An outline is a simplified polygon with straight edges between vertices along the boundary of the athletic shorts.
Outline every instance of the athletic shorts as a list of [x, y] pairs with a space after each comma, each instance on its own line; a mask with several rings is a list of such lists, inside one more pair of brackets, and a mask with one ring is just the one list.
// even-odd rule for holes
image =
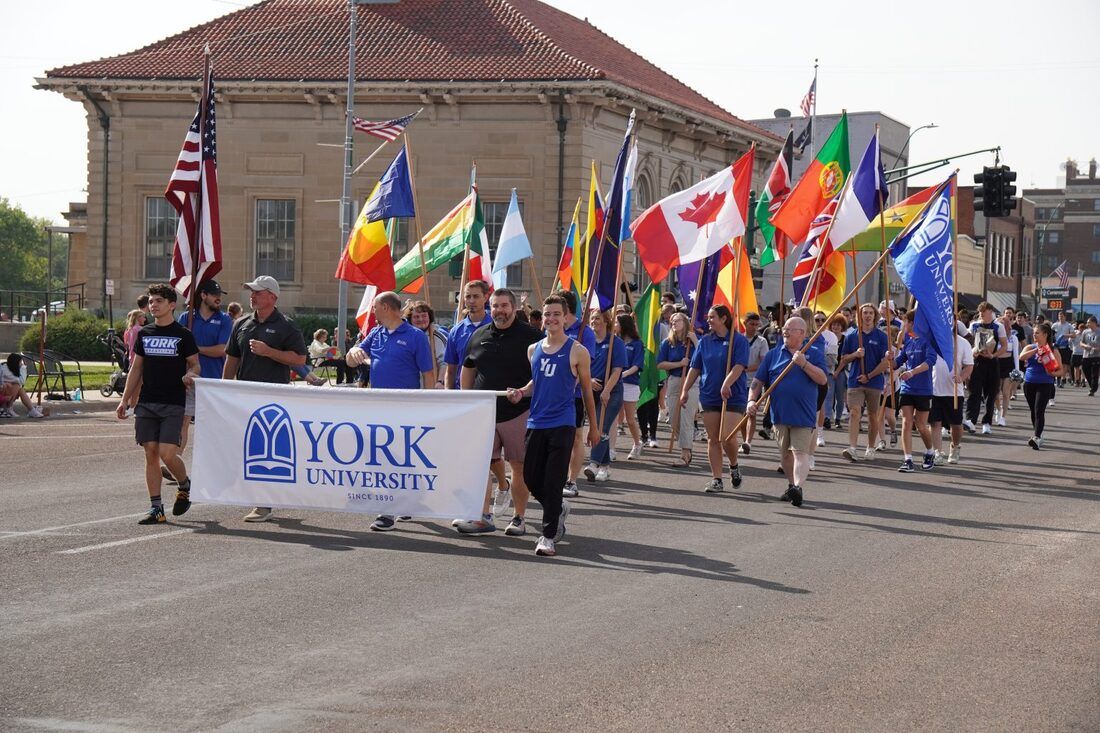
[[1071, 348], [1059, 348], [1059, 353], [1061, 357], [1063, 364], [1071, 363], [1073, 359], [1080, 359], [1082, 355], [1074, 355]]
[[958, 426], [962, 424], [965, 399], [960, 395], [956, 403], [954, 396], [933, 396], [930, 414], [930, 422], [953, 426]]
[[899, 393], [896, 391], [887, 394], [884, 390], [881, 397], [880, 404], [884, 407], [888, 406], [892, 409], [896, 411], [900, 404], [899, 401]]
[[[740, 414], [744, 414], [747, 408], [747, 403], [731, 403], [727, 405], [727, 413], [731, 412]], [[703, 413], [720, 413], [722, 409], [722, 403], [716, 404], [704, 404], [700, 405], [700, 408]]]
[[578, 397], [573, 400], [573, 406], [577, 413], [577, 428], [584, 427], [584, 419], [589, 415], [584, 410], [584, 397]]
[[504, 460], [514, 462], [523, 460], [525, 449], [524, 443], [527, 428], [526, 426], [530, 411], [526, 411], [520, 415], [507, 421], [495, 423], [493, 448], [491, 454], [492, 458], [496, 459], [502, 455], [502, 450]]
[[809, 453], [813, 442], [813, 429], [808, 427], [780, 425], [774, 425], [773, 428], [780, 453], [785, 453], [792, 450], [800, 452]]
[[[1073, 354], [1070, 359], [1070, 364], [1072, 368], [1078, 368], [1082, 366], [1083, 360], [1083, 354]], [[1065, 357], [1063, 357], [1063, 364], [1065, 364]]]
[[640, 385], [635, 384], [623, 383], [623, 402], [637, 402], [640, 396]]
[[879, 389], [863, 387], [849, 387], [846, 394], [846, 402], [849, 409], [855, 415], [857, 410], [865, 406], [875, 411], [880, 408], [882, 391]]
[[900, 407], [911, 406], [918, 412], [929, 412], [931, 403], [931, 396], [927, 395], [917, 395], [906, 393], [900, 393], [898, 403]]
[[184, 406], [158, 403], [138, 403], [134, 412], [136, 442], [140, 445], [150, 442], [181, 445], [184, 416]]
[[817, 409], [820, 410], [824, 404], [828, 393], [828, 388], [827, 384], [825, 385], [818, 385], [817, 404]]
[[1015, 367], [1013, 357], [1003, 357], [996, 360], [998, 361], [999, 375], [1001, 379], [1008, 379], [1011, 372]]

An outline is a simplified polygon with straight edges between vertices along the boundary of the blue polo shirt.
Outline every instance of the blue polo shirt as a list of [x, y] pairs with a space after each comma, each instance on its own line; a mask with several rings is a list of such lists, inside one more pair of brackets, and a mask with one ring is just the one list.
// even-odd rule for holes
[[[573, 339], [579, 343], [588, 351], [590, 358], [595, 358], [596, 350], [596, 342], [595, 335], [591, 327], [585, 327], [582, 321], [578, 319], [570, 326], [565, 328], [564, 331], [566, 336]], [[574, 396], [577, 400], [582, 397], [581, 389], [578, 382]], [[601, 378], [596, 376], [596, 372], [593, 367], [592, 372], [592, 378]]]
[[[720, 407], [722, 403], [721, 392], [721, 385], [728, 373], [726, 368], [729, 349], [729, 334], [723, 340], [711, 331], [701, 338], [691, 357], [690, 368], [700, 370], [699, 386], [699, 403], [705, 408]], [[739, 365], [747, 368], [749, 356], [749, 342], [742, 334], [733, 332], [734, 341], [729, 363], [730, 370]], [[731, 387], [731, 396], [727, 403], [727, 407], [739, 407], [747, 402], [747, 375], [743, 372]]]
[[[460, 366], [465, 359], [466, 353], [466, 347], [470, 338], [475, 331], [482, 326], [492, 322], [491, 316], [487, 310], [484, 317], [479, 323], [472, 322], [468, 316], [464, 318], [451, 330], [444, 356], [444, 363], [456, 367]], [[453, 386], [456, 390], [460, 388], [460, 369], [455, 369], [456, 374]]]
[[[865, 353], [863, 361], [867, 373], [873, 371], [887, 354], [888, 348], [888, 338], [882, 330], [872, 329], [870, 333], [865, 332], [861, 335]], [[859, 383], [858, 378], [861, 372], [858, 358], [849, 364], [848, 388], [865, 388], [882, 390], [885, 385], [885, 376], [881, 374], [868, 380], [866, 384]], [[859, 334], [854, 330], [845, 335], [840, 352], [840, 356], [845, 356], [859, 350]]]
[[901, 351], [895, 359], [895, 368], [900, 368], [904, 362], [906, 371], [916, 369], [922, 362], [929, 365], [928, 371], [912, 376], [909, 380], [900, 382], [900, 393], [918, 396], [931, 396], [933, 392], [932, 376], [937, 357], [936, 353], [927, 340], [918, 336], [911, 336], [904, 344]]
[[[658, 352], [657, 362], [681, 362], [687, 353], [687, 343], [672, 343], [666, 339], [661, 342]], [[669, 377], [681, 377], [683, 368], [677, 367], [667, 371]]]
[[[773, 424], [778, 425], [812, 428], [816, 426], [818, 386], [800, 367], [793, 367], [771, 393], [770, 406], [770, 413]], [[782, 343], [766, 353], [754, 377], [768, 387], [774, 382], [792, 360], [792, 355]], [[811, 364], [825, 370], [824, 352], [810, 348], [806, 353], [806, 359]]]
[[[190, 329], [198, 347], [207, 347], [227, 344], [232, 333], [234, 323], [232, 318], [226, 313], [219, 310], [208, 319], [203, 318], [201, 310], [196, 309], [195, 327]], [[226, 360], [224, 356], [219, 358], [206, 356], [200, 353], [199, 357], [200, 369], [200, 376], [204, 378], [221, 379]], [[178, 318], [178, 323], [184, 327], [188, 326], [188, 314], [185, 310]]]
[[372, 388], [397, 389], [421, 389], [421, 374], [432, 370], [434, 361], [426, 334], [407, 322], [403, 322], [391, 332], [380, 325], [372, 329], [359, 345], [371, 358], [370, 383]]
[[641, 371], [644, 367], [645, 349], [643, 342], [637, 339], [625, 344], [627, 355], [627, 365], [624, 369], [633, 367], [637, 367], [638, 371], [628, 376], [623, 378], [625, 384], [639, 385]]
[[[592, 378], [603, 383], [607, 372], [607, 363], [609, 346], [612, 339], [610, 334], [605, 340], [596, 344], [595, 355], [592, 360], [591, 368]], [[611, 366], [612, 371], [616, 368], [625, 369], [628, 365], [627, 349], [621, 338], [614, 338], [614, 346], [612, 347]], [[623, 381], [620, 377], [612, 390], [613, 395], [621, 394], [623, 390]]]

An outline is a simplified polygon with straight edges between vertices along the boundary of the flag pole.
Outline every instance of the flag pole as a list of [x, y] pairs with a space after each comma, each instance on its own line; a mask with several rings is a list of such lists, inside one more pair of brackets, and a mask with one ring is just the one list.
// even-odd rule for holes
[[[732, 352], [736, 336], [739, 331], [739, 323], [740, 265], [743, 248], [743, 244], [739, 244], [734, 257], [734, 275], [735, 279], [731, 325], [727, 350], [725, 369], [723, 380], [728, 376], [731, 368]], [[723, 398], [722, 402], [719, 428], [720, 446], [724, 445], [725, 441], [735, 433], [725, 435], [724, 428], [727, 411], [727, 400]]]
[[[469, 243], [467, 242], [462, 255], [463, 259], [460, 280], [460, 286], [457, 293], [454, 321], [456, 326], [460, 319], [461, 310], [463, 305], [463, 295], [469, 273], [468, 268]], [[470, 182], [470, 187], [471, 191], [476, 190], [476, 159], [472, 163]]]
[[[894, 309], [889, 309], [890, 297], [888, 264], [886, 260], [887, 249], [885, 231], [884, 209], [885, 205], [884, 195], [880, 189], [878, 194], [880, 206], [879, 217], [880, 222], [881, 262], [883, 278], [884, 297], [889, 311]], [[894, 390], [894, 363], [892, 358], [888, 361], [887, 375], [888, 381], [887, 386], [890, 396], [891, 408], [895, 407], [893, 394]], [[889, 353], [891, 346], [889, 336], [890, 322], [887, 320], [886, 327], [887, 344]]]
[[[806, 301], [820, 283], [819, 273], [822, 257], [836, 217], [836, 212], [839, 208], [840, 203], [848, 189], [854, 175], [850, 172], [835, 200], [838, 201], [824, 233], [819, 241], [818, 252], [815, 259], [815, 263], [801, 301], [800, 306], [804, 307], [810, 304]], [[815, 295], [813, 301], [816, 306], [817, 297]]]
[[352, 172], [353, 176], [359, 173], [360, 170], [382, 150], [385, 146], [389, 144], [390, 140], [384, 140], [381, 144], [360, 163]]
[[[777, 314], [777, 319], [780, 324], [784, 322], [785, 300], [785, 283], [787, 275], [786, 261], [787, 257], [785, 256], [781, 258], [781, 276], [780, 289], [779, 308]], [[775, 238], [782, 237], [786, 237], [776, 229]], [[773, 238], [773, 246], [775, 241]]]
[[[699, 298], [706, 263], [708, 258], [704, 257], [701, 261], [695, 289], [695, 296], [686, 334], [685, 357], [690, 363], [693, 343], [690, 337], [695, 331], [695, 321], [697, 314]], [[673, 452], [675, 442], [679, 435], [679, 420], [681, 408], [681, 399], [677, 398], [674, 405], [674, 409], [670, 421], [671, 428], [668, 452]], [[681, 388], [687, 376], [686, 372], [689, 367], [682, 367], [681, 372]]]
[[816, 84], [818, 77], [818, 59], [815, 57], [814, 66], [814, 73], [813, 88], [814, 94], [811, 102], [812, 106], [810, 136], [810, 146], [811, 150], [810, 157], [812, 161], [816, 156], [816, 114], [818, 94]]
[[194, 236], [191, 243], [191, 264], [190, 283], [188, 293], [188, 308], [187, 322], [189, 330], [193, 330], [195, 307], [197, 295], [198, 260], [204, 231], [202, 211], [203, 207], [205, 169], [202, 159], [202, 150], [204, 145], [205, 123], [208, 103], [211, 65], [209, 43], [204, 48], [204, 62], [202, 82], [202, 89], [200, 93], [199, 138], [200, 153], [198, 189], [196, 199]]
[[403, 140], [409, 174], [410, 184], [414, 205], [414, 223], [418, 240], [417, 247], [424, 286], [425, 300], [431, 304], [430, 287], [423, 246], [423, 237], [419, 221], [420, 209], [415, 182], [415, 178], [410, 136], [406, 131]]
[[544, 298], [542, 289], [538, 279], [537, 272], [534, 263], [534, 256], [527, 259], [536, 293], [540, 304], [543, 302]]
[[[856, 328], [858, 349], [863, 350], [862, 325], [858, 320], [859, 317], [857, 308], [857, 321], [855, 325]], [[858, 282], [857, 254], [853, 249], [852, 253], [852, 260], [853, 282]], [[861, 356], [859, 361], [860, 375], [866, 374], [865, 357]], [[857, 307], [859, 302], [858, 291], [856, 297]]]

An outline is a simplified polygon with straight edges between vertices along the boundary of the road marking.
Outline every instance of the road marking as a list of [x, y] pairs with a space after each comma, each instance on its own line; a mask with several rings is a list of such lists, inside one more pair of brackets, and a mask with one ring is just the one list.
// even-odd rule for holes
[[125, 545], [150, 540], [193, 532], [195, 530], [189, 528], [143, 536], [136, 537], [104, 543], [61, 551], [56, 552], [53, 554], [79, 554], [91, 551]]
[[71, 524], [26, 531], [11, 531], [0, 538], [1, 540], [32, 535], [42, 534], [65, 529], [76, 527], [109, 522], [125, 519], [130, 519], [143, 516], [146, 513], [137, 513], [102, 519], [93, 520]]
[[[122, 432], [114, 433], [78, 434], [65, 435], [63, 434], [56, 434], [51, 437], [57, 440], [86, 440], [94, 438], [107, 439], [114, 439], [132, 436], [133, 430]], [[0, 438], [4, 441], [17, 440], [35, 440], [42, 441], [44, 436], [40, 435], [4, 435], [0, 434]]]

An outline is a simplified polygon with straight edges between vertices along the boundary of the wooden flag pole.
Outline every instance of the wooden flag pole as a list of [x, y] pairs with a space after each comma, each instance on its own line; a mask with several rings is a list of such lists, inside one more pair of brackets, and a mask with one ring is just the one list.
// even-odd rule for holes
[[[952, 295], [953, 299], [952, 322], [952, 359], [953, 409], [958, 409], [959, 396], [958, 391], [958, 378], [960, 366], [959, 359], [960, 355], [957, 348], [958, 336], [957, 316], [958, 312], [957, 267], [957, 238], [958, 228], [956, 218], [958, 212], [952, 211], [953, 236], [952, 243]], [[951, 205], [955, 205], [955, 197], [951, 196], [950, 201]]]
[[352, 171], [352, 175], [355, 175], [368, 163], [384, 148], [392, 141], [389, 140], [385, 140], [371, 153]]
[[540, 283], [539, 282], [536, 269], [534, 265], [534, 256], [527, 258], [530, 268], [531, 274], [538, 300], [540, 304], [543, 302], [544, 298]]
[[[735, 282], [733, 300], [733, 307], [731, 315], [731, 325], [727, 350], [725, 369], [723, 376], [723, 382], [729, 373], [731, 368], [732, 353], [736, 337], [739, 331], [739, 285], [740, 265], [743, 247], [740, 243], [734, 259], [734, 272]], [[733, 432], [728, 435], [724, 434], [724, 428], [727, 410], [727, 400], [722, 397], [722, 402], [719, 427], [720, 445], [724, 446], [725, 441], [732, 436]]]
[[[454, 322], [456, 326], [459, 322], [464, 300], [464, 290], [467, 282], [468, 274], [468, 266], [469, 244], [468, 242], [462, 253], [463, 259], [460, 280], [460, 286], [457, 293]], [[476, 160], [472, 162], [470, 185], [471, 190], [476, 189]]]
[[[859, 298], [857, 291], [856, 298], [857, 309], [856, 314], [856, 328], [858, 349], [863, 350], [862, 325], [859, 321], [860, 316], [858, 312]], [[858, 281], [858, 270], [856, 260], [856, 252], [852, 251], [853, 282]], [[861, 356], [859, 361], [860, 375], [866, 375], [865, 357]]]
[[[693, 343], [690, 337], [695, 332], [695, 320], [697, 313], [699, 298], [706, 261], [705, 257], [700, 263], [692, 309], [685, 337], [687, 341], [685, 348], [685, 357], [690, 362], [692, 354]], [[679, 421], [681, 409], [682, 391], [675, 401], [673, 414], [670, 418], [670, 439], [667, 452], [673, 452], [675, 443], [679, 436]], [[681, 367], [681, 390], [686, 379], [689, 367]]]
[[[778, 323], [782, 324], [785, 320], [784, 318], [785, 308], [785, 283], [787, 275], [787, 258], [785, 255], [781, 260], [781, 280], [780, 287], [779, 308], [776, 315]], [[785, 236], [776, 230], [774, 237]]]
[[410, 183], [414, 206], [414, 223], [418, 240], [417, 247], [424, 285], [425, 300], [431, 304], [430, 287], [424, 252], [423, 237], [419, 221], [420, 208], [415, 181], [413, 158], [411, 150], [411, 140], [409, 135], [406, 131], [403, 139], [406, 156], [406, 162], [408, 167]]
[[[800, 303], [801, 307], [810, 306], [808, 301], [816, 287], [820, 284], [820, 271], [822, 256], [827, 245], [840, 203], [848, 189], [854, 176], [849, 174], [837, 196], [838, 203], [823, 235], [819, 241], [819, 250], [815, 259], [815, 264]], [[816, 307], [817, 296], [813, 295], [813, 302]]]

